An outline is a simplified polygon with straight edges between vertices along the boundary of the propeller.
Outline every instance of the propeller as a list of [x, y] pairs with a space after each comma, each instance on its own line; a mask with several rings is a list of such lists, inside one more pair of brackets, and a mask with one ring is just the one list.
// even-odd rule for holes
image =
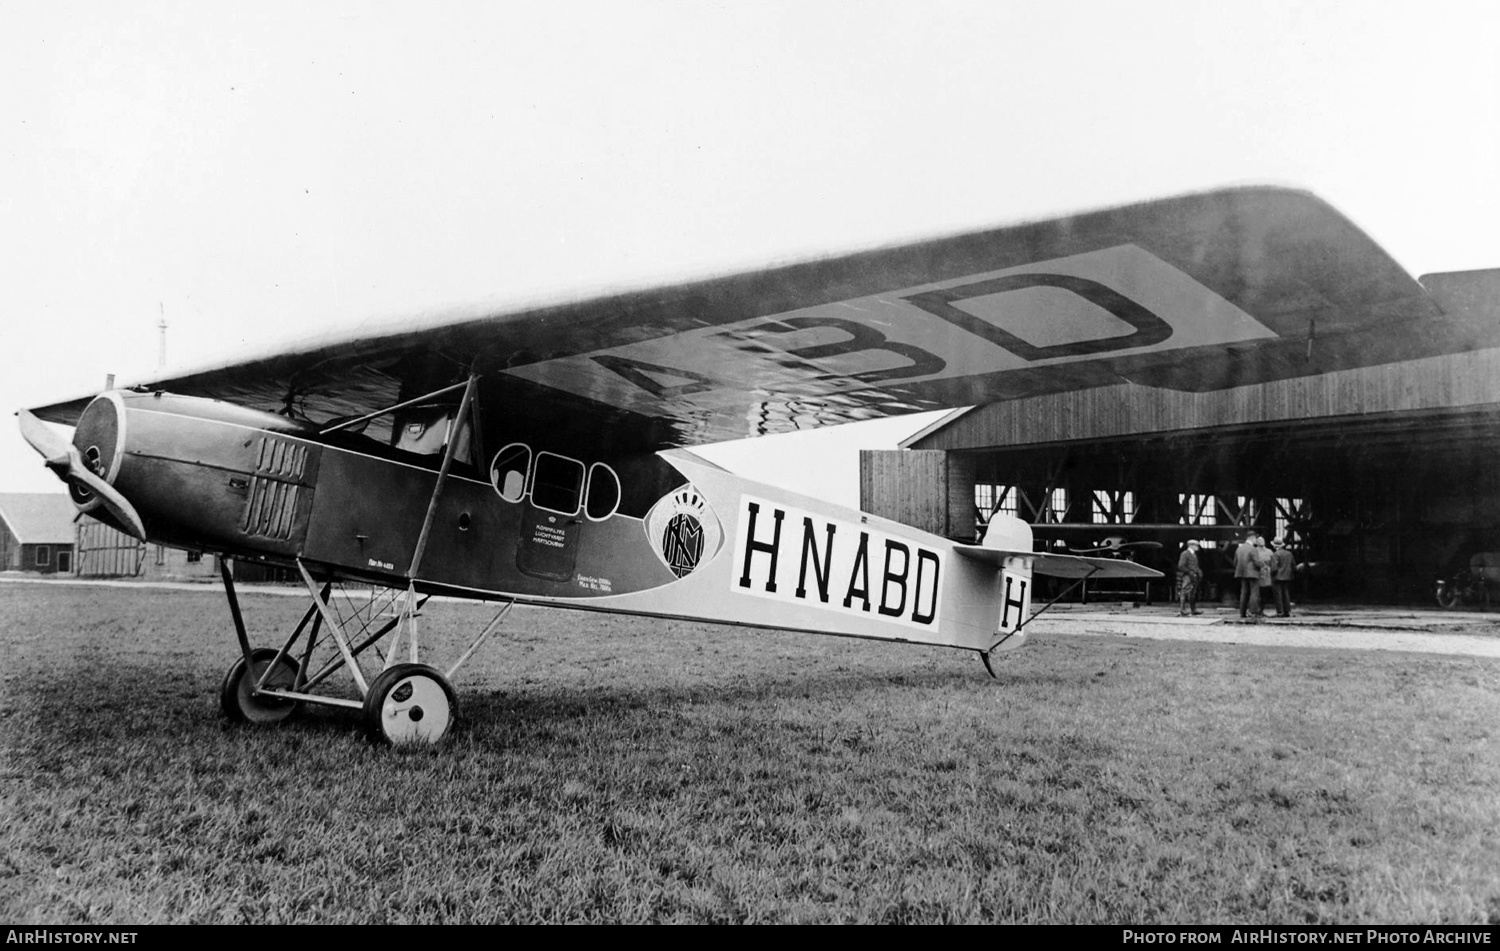
[[1072, 554], [1091, 554], [1119, 552], [1129, 548], [1158, 549], [1163, 547], [1161, 542], [1147, 540], [1128, 542], [1121, 536], [1110, 536], [1105, 538], [1099, 547], [1089, 549], [1069, 550]]
[[96, 495], [107, 510], [125, 531], [142, 541], [146, 540], [145, 529], [138, 513], [122, 494], [85, 465], [76, 447], [28, 411], [22, 409], [18, 414], [21, 433], [26, 440], [44, 459], [44, 465], [51, 469], [62, 479]]

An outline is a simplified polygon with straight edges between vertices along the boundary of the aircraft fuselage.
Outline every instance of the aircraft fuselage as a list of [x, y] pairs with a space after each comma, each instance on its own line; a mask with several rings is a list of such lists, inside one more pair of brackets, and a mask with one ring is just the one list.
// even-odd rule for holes
[[[616, 460], [581, 459], [517, 441], [494, 451], [484, 472], [465, 462], [440, 477], [438, 457], [406, 454], [359, 435], [321, 433], [309, 424], [216, 401], [157, 393], [110, 392], [99, 396], [82, 415], [73, 440], [88, 465], [134, 504], [152, 541], [285, 565], [300, 562], [325, 576], [476, 598], [507, 598], [599, 609], [989, 649], [997, 634], [1027, 618], [1029, 571], [1015, 565], [1008, 599], [995, 567], [954, 556], [950, 541], [918, 530], [744, 480], [688, 453], [675, 451]], [[111, 516], [75, 490], [80, 506], [107, 522]]]

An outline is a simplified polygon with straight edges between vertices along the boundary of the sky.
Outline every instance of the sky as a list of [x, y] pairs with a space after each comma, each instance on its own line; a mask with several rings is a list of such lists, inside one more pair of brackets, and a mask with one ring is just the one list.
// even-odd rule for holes
[[[98, 390], [111, 372], [123, 380], [150, 376], [158, 361], [158, 320], [166, 318], [168, 372], [438, 304], [549, 295], [732, 271], [778, 261], [1250, 182], [1306, 187], [1335, 205], [1413, 273], [1500, 267], [1500, 4], [1476, 1], [946, 2], [459, 2], [0, 2], [0, 403], [10, 411]], [[929, 414], [716, 448], [706, 454], [737, 472], [848, 504], [857, 502], [857, 448], [889, 448], [934, 418]], [[0, 492], [61, 490], [10, 423], [0, 421]]]

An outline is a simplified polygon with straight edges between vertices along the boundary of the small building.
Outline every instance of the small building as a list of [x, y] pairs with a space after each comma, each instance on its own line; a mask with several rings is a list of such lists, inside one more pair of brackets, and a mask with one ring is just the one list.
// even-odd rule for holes
[[215, 580], [220, 577], [216, 558], [199, 551], [190, 551], [143, 542], [112, 527], [85, 516], [77, 521], [77, 556], [76, 573], [82, 578], [134, 578], [154, 581]]
[[[88, 579], [136, 579], [146, 581], [216, 581], [221, 577], [217, 555], [144, 542], [86, 515], [80, 514], [67, 493], [0, 493], [0, 569], [71, 575]], [[294, 571], [249, 561], [234, 560], [234, 579], [245, 582], [289, 582], [298, 580]]]
[[0, 493], [0, 570], [16, 570], [48, 574], [73, 572], [74, 567], [75, 518], [76, 509], [66, 493]]

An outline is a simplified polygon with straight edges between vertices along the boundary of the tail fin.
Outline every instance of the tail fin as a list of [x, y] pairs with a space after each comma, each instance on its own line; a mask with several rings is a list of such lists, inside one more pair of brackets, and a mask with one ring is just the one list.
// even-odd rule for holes
[[1037, 556], [1032, 550], [1032, 533], [1029, 525], [1018, 518], [997, 514], [991, 520], [979, 545], [956, 545], [954, 551], [960, 556], [992, 565], [999, 572], [998, 587], [1000, 598], [996, 630], [996, 642], [982, 655], [988, 668], [990, 652], [1015, 650], [1024, 644], [1027, 634], [1025, 626], [1031, 617], [1031, 598], [1033, 573]]
[[1026, 636], [1025, 626], [1033, 616], [1030, 609], [1033, 573], [1068, 579], [1101, 578], [1161, 578], [1162, 572], [1122, 559], [1053, 554], [1032, 551], [1033, 540], [1030, 525], [1016, 517], [997, 514], [990, 521], [983, 538], [978, 545], [954, 545], [954, 552], [963, 557], [991, 564], [1001, 573], [1001, 599], [997, 629], [997, 641], [989, 650], [1012, 650], [1024, 644]]

